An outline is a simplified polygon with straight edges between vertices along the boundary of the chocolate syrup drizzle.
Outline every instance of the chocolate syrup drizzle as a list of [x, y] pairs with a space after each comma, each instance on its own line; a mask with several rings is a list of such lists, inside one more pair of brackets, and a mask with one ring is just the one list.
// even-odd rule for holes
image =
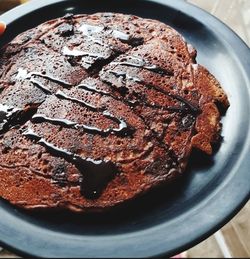
[[12, 107], [5, 105], [0, 104], [0, 133], [4, 131], [6, 127], [9, 120], [11, 120], [11, 117], [20, 111], [20, 110], [13, 107]]
[[[158, 86], [146, 83], [145, 81], [137, 77], [134, 77], [127, 74], [127, 72], [119, 71], [120, 72], [109, 70], [107, 70], [107, 72], [113, 75], [117, 78], [121, 78], [124, 82], [124, 80], [130, 80], [136, 83], [138, 83], [148, 88], [150, 88], [154, 89], [154, 90], [174, 99], [179, 101], [179, 102], [183, 105], [179, 107], [163, 106], [165, 107], [154, 104], [155, 105], [148, 103], [144, 96], [143, 101], [144, 105], [148, 107], [160, 109], [173, 111], [182, 113], [185, 112], [190, 112], [194, 115], [196, 115], [200, 113], [200, 109], [196, 106], [191, 103], [191, 102], [184, 98], [179, 95], [170, 94], [166, 91], [159, 87]], [[134, 66], [137, 67], [137, 65]]]
[[[67, 89], [74, 87], [99, 94], [103, 96], [108, 96], [122, 101], [122, 97], [113, 97], [109, 92], [98, 90], [95, 85], [81, 84], [75, 86], [65, 81], [44, 73], [32, 72], [28, 73], [25, 69], [20, 68], [17, 73], [16, 80], [29, 80], [34, 86], [39, 88], [48, 95], [54, 95], [58, 98], [76, 103], [94, 112], [99, 112], [105, 117], [118, 124], [117, 128], [102, 129], [92, 126], [78, 123], [67, 119], [59, 118], [51, 118], [43, 114], [35, 113], [33, 109], [31, 122], [35, 124], [44, 122], [68, 128], [82, 130], [91, 134], [98, 134], [105, 137], [111, 134], [115, 134], [121, 137], [133, 136], [135, 129], [130, 126], [122, 118], [118, 118], [111, 113], [104, 107], [97, 107], [92, 104], [71, 96], [60, 90], [54, 92], [39, 81], [39, 77], [58, 84]], [[80, 181], [81, 191], [85, 198], [90, 199], [95, 199], [99, 197], [107, 185], [119, 172], [118, 166], [110, 161], [102, 159], [97, 160], [75, 154], [71, 151], [60, 148], [51, 143], [47, 142], [44, 138], [35, 133], [30, 127], [23, 134], [23, 135], [41, 145], [53, 156], [63, 158], [74, 165], [78, 169], [82, 176]], [[138, 77], [130, 76], [126, 72], [110, 70], [109, 72], [114, 76], [123, 80], [129, 80], [154, 89], [161, 92], [167, 96], [177, 100], [181, 103], [181, 107], [164, 107], [150, 104], [144, 99], [144, 104], [153, 108], [170, 110], [174, 112], [189, 113], [196, 115], [200, 111], [197, 107], [179, 95], [173, 95], [168, 93], [157, 86], [149, 85]], [[133, 46], [139, 45], [143, 43], [143, 39], [132, 38], [131, 36], [121, 31], [108, 28], [104, 26], [99, 26], [83, 24], [78, 30], [86, 37], [99, 45], [106, 46], [102, 40], [102, 36], [108, 35]], [[109, 63], [112, 65], [118, 65], [141, 68], [164, 76], [173, 76], [173, 72], [149, 63], [148, 61], [136, 56], [128, 56], [118, 61]], [[0, 134], [2, 126], [4, 128], [6, 124], [10, 123], [12, 117], [20, 112], [20, 109], [0, 104]], [[92, 53], [64, 47], [62, 51], [65, 56], [87, 57], [99, 59], [105, 59], [110, 58], [100, 53]]]
[[66, 128], [79, 129], [92, 134], [98, 134], [104, 137], [113, 134], [117, 135], [121, 137], [130, 136], [134, 133], [134, 129], [127, 126], [126, 122], [123, 120], [115, 118], [115, 117], [108, 112], [106, 110], [106, 114], [104, 111], [105, 116], [119, 123], [119, 127], [117, 128], [110, 128], [103, 130], [94, 126], [87, 125], [78, 123], [70, 120], [58, 118], [50, 118], [43, 114], [34, 114], [31, 120], [34, 123], [41, 123], [45, 122], [50, 123], [56, 125], [62, 126]]
[[107, 185], [119, 172], [119, 171], [116, 165], [110, 161], [102, 160], [97, 160], [90, 158], [77, 155], [67, 150], [58, 147], [48, 142], [43, 138], [38, 135], [30, 129], [29, 129], [22, 134], [29, 138], [33, 140], [44, 147], [51, 155], [62, 158], [74, 165], [78, 169], [82, 176], [80, 180], [81, 192], [86, 199], [94, 199], [98, 198], [101, 194], [103, 190]]
[[167, 70], [156, 65], [149, 64], [148, 62], [141, 58], [137, 56], [125, 56], [127, 57], [123, 57], [120, 61], [116, 62], [112, 62], [111, 65], [120, 65], [134, 67], [141, 68], [152, 72], [157, 73], [161, 75], [168, 76], [172, 76], [174, 75], [173, 71]]
[[11, 106], [5, 105], [0, 104], [0, 136], [8, 131], [9, 129], [13, 127], [17, 127], [24, 124], [28, 121], [29, 121], [31, 116], [36, 112], [38, 104], [36, 106], [35, 104], [28, 107], [24, 110], [19, 108], [15, 108]]
[[82, 24], [78, 29], [79, 31], [83, 33], [84, 36], [95, 38], [95, 39], [105, 35], [106, 36], [110, 35], [110, 36], [115, 38], [123, 42], [128, 43], [130, 42], [131, 38], [131, 36], [121, 31], [114, 29], [109, 28], [104, 26], [91, 25], [87, 24]]
[[[81, 124], [81, 125], [74, 122], [64, 123], [64, 126], [74, 125], [74, 127], [84, 129], [89, 132], [95, 133], [99, 133], [105, 136], [113, 133], [120, 136], [124, 136], [133, 135], [134, 129], [130, 126], [122, 119], [114, 116], [109, 112], [103, 108], [99, 108], [89, 103], [79, 99], [70, 96], [60, 90], [55, 93], [55, 96], [61, 99], [69, 100], [96, 112], [102, 112], [103, 116], [110, 119], [119, 124], [119, 127], [117, 128], [102, 130], [96, 127]], [[29, 73], [23, 71], [25, 70], [20, 70], [17, 76], [18, 79], [20, 79], [20, 74], [26, 75], [21, 79], [29, 79], [31, 83], [38, 87], [48, 94], [53, 94], [50, 90], [38, 81], [32, 78], [33, 75], [45, 78], [63, 85], [68, 88], [73, 86], [64, 81], [55, 79], [56, 78], [50, 76], [35, 72]], [[108, 93], [97, 90], [94, 86], [90, 86], [85, 84], [81, 84], [77, 87], [87, 90], [101, 94], [108, 95]], [[39, 115], [39, 121], [43, 120], [49, 122], [56, 124], [58, 121], [58, 125], [63, 123], [64, 119], [55, 119], [49, 118], [44, 115], [43, 116]], [[38, 116], [33, 116], [34, 121], [38, 122]]]

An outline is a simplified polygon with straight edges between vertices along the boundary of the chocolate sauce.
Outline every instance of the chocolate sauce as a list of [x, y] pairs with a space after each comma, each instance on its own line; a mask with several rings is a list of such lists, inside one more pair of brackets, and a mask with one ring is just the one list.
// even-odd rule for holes
[[[102, 34], [101, 33], [105, 31], [105, 27], [103, 26], [97, 26], [93, 25], [83, 24], [78, 30], [82, 32], [84, 36], [86, 36], [88, 41], [89, 40], [90, 40], [95, 43], [101, 46], [105, 47], [110, 48], [110, 46], [104, 43], [102, 39], [101, 38]], [[98, 35], [95, 35], [96, 34]]]
[[75, 49], [70, 50], [69, 48], [65, 46], [62, 51], [63, 55], [69, 56], [80, 57], [88, 56], [94, 58], [101, 59], [105, 59], [109, 57], [103, 55], [99, 53], [95, 53], [84, 51], [82, 51]]
[[132, 46], [133, 47], [139, 46], [143, 44], [144, 42], [144, 38], [142, 37], [130, 37], [130, 38], [126, 43]]
[[200, 110], [197, 106], [194, 105], [186, 99], [178, 95], [174, 95], [169, 93], [161, 88], [157, 86], [153, 85], [146, 84], [146, 83], [142, 81], [142, 85], [143, 84], [147, 87], [152, 88], [161, 93], [169, 97], [177, 100], [182, 103], [183, 107], [176, 108], [181, 112], [190, 112], [194, 115], [195, 115], [199, 114]]
[[68, 20], [72, 20], [74, 18], [74, 14], [72, 13], [68, 13], [62, 17], [64, 18], [62, 19]]
[[101, 108], [94, 106], [90, 105], [90, 104], [78, 99], [67, 95], [61, 91], [58, 91], [56, 94], [57, 97], [60, 98], [72, 101], [84, 106], [84, 107], [88, 108], [93, 111], [101, 112], [103, 116], [112, 120], [115, 122], [119, 123], [119, 128], [116, 129], [116, 128], [104, 130], [95, 127], [84, 125], [78, 125], [78, 127], [82, 128], [88, 131], [91, 131], [99, 133], [103, 135], [107, 135], [113, 133], [115, 133], [119, 135], [124, 136], [132, 135], [134, 131], [133, 127], [128, 126], [126, 122], [123, 120], [114, 116], [109, 112], [103, 108]]
[[128, 66], [134, 67], [143, 68], [145, 64], [145, 61], [142, 59], [138, 57], [132, 56], [125, 56], [127, 57], [123, 57], [120, 61], [116, 62], [112, 62], [111, 64], [116, 64]]
[[[141, 99], [147, 107], [155, 108], [165, 110], [169, 110], [169, 111], [185, 113], [190, 112], [194, 115], [195, 115], [200, 113], [200, 109], [194, 105], [186, 99], [178, 95], [174, 95], [170, 94], [159, 87], [152, 85], [150, 85], [145, 82], [141, 79], [136, 77], [132, 77], [125, 72], [118, 72], [110, 70], [106, 71], [110, 73], [113, 75], [118, 78], [120, 77], [124, 80], [126, 79], [131, 80], [137, 83], [139, 83], [149, 88], [152, 88], [157, 91], [167, 96], [177, 100], [182, 103], [182, 106], [175, 107], [173, 106], [164, 106], [153, 104], [151, 104], [144, 98]], [[141, 96], [137, 96], [138, 98]]]
[[18, 115], [16, 114], [20, 112], [23, 110], [16, 108], [6, 105], [0, 104], [0, 124], [3, 123], [7, 123], [13, 116]]
[[124, 80], [128, 80], [138, 83], [142, 82], [142, 80], [137, 77], [134, 77], [127, 74], [126, 72], [120, 71], [119, 72], [110, 70], [109, 72], [118, 78], [122, 78]]
[[119, 124], [118, 128], [113, 128], [103, 129], [105, 130], [96, 127], [84, 124], [80, 124], [76, 122], [70, 120], [58, 118], [51, 118], [43, 114], [36, 114], [32, 117], [31, 121], [34, 123], [41, 123], [45, 122], [61, 126], [66, 128], [79, 129], [92, 134], [98, 134], [104, 137], [109, 136], [107, 135], [114, 134], [123, 137], [127, 136], [131, 136], [134, 132], [133, 128], [128, 126], [126, 122], [124, 120], [116, 118], [112, 114], [107, 111], [104, 111], [103, 114], [106, 117], [114, 121]]
[[173, 76], [173, 72], [171, 71], [169, 71], [158, 66], [150, 64], [143, 59], [139, 57], [133, 56], [128, 56], [123, 58], [121, 59], [123, 60], [116, 62], [112, 62], [112, 64], [115, 64], [127, 66], [140, 68], [144, 69], [163, 75], [169, 76]]
[[64, 162], [64, 164], [59, 164], [54, 167], [56, 168], [53, 168], [52, 173], [52, 177], [53, 181], [61, 187], [66, 187], [67, 185], [67, 167]]
[[10, 107], [9, 107], [5, 105], [0, 104], [0, 134], [4, 131], [7, 126], [8, 120], [10, 117], [14, 112], [14, 108]]
[[69, 83], [64, 80], [56, 78], [50, 75], [40, 73], [36, 72], [32, 72], [31, 71], [30, 76], [37, 76], [42, 78], [47, 79], [55, 83], [57, 83], [61, 85], [65, 88], [71, 88], [73, 85]]
[[102, 36], [101, 35], [101, 33], [105, 34], [111, 34], [113, 37], [118, 39], [122, 41], [128, 41], [130, 38], [131, 37], [127, 34], [123, 32], [118, 30], [114, 30], [103, 26], [91, 25], [87, 24], [83, 24], [78, 30], [82, 32], [84, 36], [93, 36], [93, 34], [97, 34], [98, 37]]
[[4, 122], [10, 115], [12, 111], [14, 108], [10, 107], [9, 106], [0, 104], [0, 123]]
[[119, 174], [119, 170], [115, 164], [110, 161], [103, 160], [101, 159], [97, 160], [90, 158], [77, 155], [69, 151], [62, 148], [57, 147], [54, 145], [48, 142], [43, 138], [38, 135], [30, 129], [22, 134], [34, 141], [43, 146], [51, 155], [65, 159], [68, 162], [74, 165], [78, 169], [82, 176], [80, 180], [81, 192], [85, 198], [90, 199], [95, 199], [99, 198], [103, 191], [106, 187], [109, 182], [118, 174]]
[[[88, 132], [93, 133], [99, 134], [103, 136], [106, 136], [110, 134], [114, 134], [118, 135], [122, 137], [128, 136], [132, 136], [135, 130], [130, 126], [123, 120], [115, 117], [109, 112], [103, 108], [97, 107], [91, 104], [79, 99], [69, 96], [63, 92], [59, 90], [55, 94], [58, 98], [68, 100], [79, 104], [91, 110], [96, 112], [100, 112], [106, 117], [110, 119], [119, 124], [118, 128], [111, 128], [103, 130], [93, 126], [81, 124], [62, 119], [55, 119], [49, 118], [45, 116], [37, 115], [33, 116], [33, 122], [48, 122], [67, 127], [79, 128]], [[55, 81], [68, 87], [71, 86], [67, 82], [54, 78], [50, 76], [35, 72], [28, 73], [25, 69], [19, 69], [18, 74], [16, 77], [18, 79], [22, 78], [23, 79], [29, 79], [29, 80], [48, 94], [52, 94], [52, 92], [47, 88], [36, 80], [30, 78], [33, 76], [38, 76]], [[90, 86], [85, 84], [81, 84], [76, 87], [82, 88], [96, 92], [104, 95], [108, 95], [108, 93], [103, 91], [98, 91], [95, 86]]]
[[127, 124], [125, 121], [120, 118], [118, 118], [114, 116], [109, 112], [106, 109], [103, 113], [104, 116], [110, 119], [119, 124], [119, 128], [116, 128], [107, 130], [107, 132], [108, 132], [120, 135], [121, 136], [132, 136], [134, 134], [135, 130], [134, 128], [128, 125]]
[[101, 109], [95, 106], [90, 104], [90, 103], [84, 101], [70, 96], [59, 90], [60, 91], [57, 91], [55, 95], [59, 98], [62, 99], [68, 100], [79, 104], [93, 111], [100, 111]]
[[162, 68], [155, 65], [153, 65], [147, 66], [149, 65], [143, 67], [148, 70], [149, 70], [158, 74], [168, 76], [172, 76], [174, 75], [173, 71], [170, 71]]
[[192, 104], [191, 102], [184, 98], [178, 95], [173, 95], [169, 94], [167, 95], [183, 103], [190, 112], [195, 115], [200, 113], [201, 111], [198, 107]]
[[78, 29], [79, 31], [83, 33], [84, 36], [88, 36], [92, 35], [96, 33], [100, 33], [105, 30], [103, 29], [106, 27], [102, 26], [92, 25], [86, 24], [81, 25]]
[[82, 89], [96, 93], [103, 95], [110, 96], [110, 93], [106, 91], [102, 90], [98, 90], [96, 86], [97, 85], [82, 84], [80, 84], [75, 87], [77, 87], [81, 89]]
[[65, 23], [63, 24], [58, 27], [58, 31], [61, 36], [66, 37], [70, 36], [74, 34], [74, 26], [71, 24]]
[[52, 93], [50, 90], [38, 81], [34, 79], [30, 79], [31, 84], [32, 83], [39, 88], [45, 93], [51, 95]]
[[130, 35], [128, 35], [128, 34], [118, 30], [114, 30], [110, 29], [110, 32], [113, 37], [121, 41], [122, 42], [132, 46], [133, 47], [139, 46], [143, 44], [144, 42], [144, 38], [140, 37], [133, 37]]
[[[21, 80], [28, 80], [32, 79], [34, 81], [32, 78], [33, 76], [37, 76], [42, 78], [47, 79], [51, 81], [59, 84], [65, 87], [65, 88], [69, 88], [73, 86], [73, 85], [69, 83], [64, 80], [59, 79], [54, 77], [50, 75], [45, 74], [37, 72], [32, 72], [28, 73], [28, 71], [24, 69], [20, 68], [19, 67], [18, 72], [16, 76], [16, 79]], [[42, 87], [47, 90], [49, 89], [44, 86]], [[38, 81], [35, 82], [38, 83]], [[40, 85], [41, 87], [41, 84]]]
[[36, 111], [37, 107], [36, 105], [31, 106], [27, 108], [25, 110], [18, 108], [11, 107], [7, 105], [0, 104], [0, 134], [2, 134], [9, 130], [9, 129], [13, 127], [22, 125], [30, 119]]
[[118, 30], [112, 30], [112, 36], [115, 38], [120, 40], [124, 42], [129, 42], [130, 38], [131, 37], [127, 34]]
[[[105, 47], [109, 47], [108, 45], [104, 43], [102, 39], [100, 38], [101, 34], [100, 33], [105, 30], [103, 26], [97, 26], [85, 24], [78, 28], [79, 31], [83, 33], [83, 35], [87, 37], [87, 40], [89, 40], [101, 46]], [[98, 35], [93, 36], [93, 34], [95, 34], [98, 33]]]
[[50, 118], [43, 114], [37, 114], [33, 116], [31, 120], [34, 123], [41, 123], [45, 122], [56, 125], [63, 126], [64, 128], [81, 129], [92, 134], [95, 134], [106, 135], [107, 131], [98, 128], [94, 126], [91, 126], [83, 124], [79, 124], [76, 122], [71, 121], [66, 119], [56, 118]]
[[192, 127], [195, 122], [195, 117], [193, 115], [189, 114], [188, 114], [181, 119], [181, 123], [180, 127], [181, 127], [185, 130], [186, 130], [190, 129], [191, 125]]
[[48, 123], [59, 125], [65, 127], [74, 127], [78, 124], [77, 123], [66, 119], [60, 119], [50, 118], [43, 114], [36, 114], [32, 117], [31, 121], [34, 123], [50, 122]]
[[134, 47], [134, 46], [138, 46], [143, 44], [144, 40], [142, 37], [132, 37], [128, 34], [119, 30], [115, 29], [112, 29], [108, 27], [102, 26], [92, 25], [86, 24], [82, 24], [78, 29], [79, 31], [83, 33], [83, 35], [87, 37], [92, 40], [95, 38], [96, 39], [100, 39], [101, 37], [110, 35], [114, 38], [119, 40], [124, 43], [126, 43]]
[[89, 35], [89, 39], [93, 41], [95, 43], [103, 47], [108, 47], [106, 48], [110, 47], [106, 44], [100, 39], [90, 36]]

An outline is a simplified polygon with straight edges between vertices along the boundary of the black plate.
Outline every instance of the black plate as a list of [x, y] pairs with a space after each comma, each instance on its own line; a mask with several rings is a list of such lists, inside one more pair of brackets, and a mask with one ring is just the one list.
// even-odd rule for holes
[[16, 209], [0, 200], [0, 239], [2, 244], [21, 254], [49, 257], [145, 257], [160, 255], [172, 255], [191, 246], [207, 237], [233, 217], [249, 198], [250, 190], [250, 134], [250, 87], [249, 83], [250, 61], [250, 50], [234, 33], [218, 20], [205, 12], [193, 6], [182, 1], [172, 0], [144, 1], [126, 0], [92, 0], [88, 1], [72, 0], [44, 0], [31, 2], [2, 15], [0, 19], [6, 21], [9, 29], [1, 40], [1, 45], [9, 41], [16, 35], [25, 30], [49, 19], [61, 16], [69, 12], [78, 13], [90, 13], [102, 11], [109, 11], [127, 13], [160, 20], [172, 26], [185, 36], [198, 50], [198, 62], [207, 67], [219, 80], [229, 96], [231, 106], [223, 120], [223, 142], [214, 156], [210, 158], [199, 156], [194, 154], [187, 175], [170, 190], [160, 189], [150, 193], [127, 206], [105, 215], [77, 216], [69, 214], [30, 214]]

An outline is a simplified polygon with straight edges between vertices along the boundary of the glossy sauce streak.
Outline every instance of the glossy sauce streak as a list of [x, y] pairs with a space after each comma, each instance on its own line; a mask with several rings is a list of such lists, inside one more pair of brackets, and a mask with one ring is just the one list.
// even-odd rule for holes
[[103, 29], [106, 27], [102, 26], [92, 25], [86, 24], [81, 25], [78, 29], [79, 31], [83, 33], [84, 36], [89, 36], [96, 33], [100, 33], [105, 30]]
[[[0, 134], [6, 130], [4, 129], [11, 127], [12, 121], [14, 116], [15, 118], [16, 116], [21, 110], [16, 108], [1, 104], [0, 105]], [[16, 119], [18, 119], [17, 117]]]
[[45, 93], [51, 95], [52, 93], [50, 90], [38, 81], [34, 79], [30, 79], [31, 84], [32, 83], [39, 88]]
[[62, 54], [68, 56], [81, 57], [88, 56], [93, 58], [102, 59], [108, 58], [108, 57], [103, 55], [99, 53], [93, 53], [85, 51], [81, 51], [76, 49], [72, 49], [72, 50], [65, 46], [62, 51], [64, 53]]
[[96, 107], [97, 106], [92, 105], [89, 103], [84, 101], [70, 96], [59, 90], [60, 91], [57, 91], [55, 95], [60, 99], [63, 99], [71, 101], [79, 104], [93, 111], [98, 111], [102, 110]]
[[[109, 181], [111, 181], [119, 171], [115, 165], [111, 161], [95, 160], [88, 158], [83, 158], [63, 149], [58, 148], [43, 139], [30, 130], [29, 130], [23, 134], [29, 138], [35, 140], [39, 144], [45, 147], [48, 152], [57, 157], [61, 157], [75, 165], [82, 175], [83, 176], [80, 182], [81, 188], [81, 193], [88, 199], [97, 199], [107, 185]], [[73, 101], [93, 111], [101, 112], [104, 116], [118, 124], [117, 128], [100, 129], [94, 126], [81, 124], [65, 119], [51, 118], [42, 114], [34, 114], [31, 120], [34, 123], [39, 123], [46, 122], [68, 128], [71, 128], [85, 131], [92, 134], [99, 134], [103, 136], [107, 136], [110, 134], [114, 134], [121, 137], [132, 136], [134, 132], [133, 128], [127, 125], [125, 121], [112, 115], [111, 113], [106, 110], [94, 106], [88, 103], [73, 97], [71, 97], [61, 91], [57, 91], [55, 94], [58, 98]], [[54, 94], [50, 90], [38, 81], [33, 78], [33, 76], [38, 76], [60, 84], [67, 88], [71, 87], [73, 86], [64, 81], [41, 73], [33, 72], [29, 73], [23, 69], [19, 69], [17, 79], [24, 79], [28, 80], [41, 89], [48, 95]], [[108, 92], [97, 90], [96, 87], [84, 84], [81, 84], [76, 87], [109, 96]], [[2, 110], [7, 111], [7, 107], [3, 107]], [[6, 118], [6, 112], [2, 117]]]
[[[96, 60], [100, 60], [107, 59], [110, 57], [111, 53], [103, 54], [106, 52], [103, 50], [110, 50], [107, 52], [112, 52], [112, 48], [108, 45], [103, 42], [102, 37], [110, 35], [115, 38], [118, 39], [123, 42], [129, 43], [131, 37], [127, 34], [118, 30], [112, 29], [102, 26], [83, 24], [78, 29], [87, 39], [100, 46], [104, 48], [99, 48], [99, 52], [94, 53], [86, 51], [83, 51], [75, 49], [70, 49], [66, 46], [63, 47], [62, 51], [63, 55], [67, 56], [80, 57], [87, 57], [92, 58]], [[83, 65], [86, 69], [90, 68], [94, 61], [90, 62], [82, 59]]]
[[131, 37], [127, 34], [118, 30], [112, 30], [112, 33], [113, 37], [118, 39], [124, 42], [129, 42], [130, 38]]
[[[117, 118], [103, 108], [99, 108], [81, 100], [70, 96], [59, 90], [55, 94], [58, 98], [72, 101], [77, 103], [93, 111], [100, 112], [106, 117], [112, 120], [117, 123], [119, 123], [119, 127], [117, 128], [102, 130], [96, 127], [87, 125], [79, 125], [77, 127], [85, 130], [89, 132], [100, 134], [106, 136], [113, 133], [120, 136], [132, 136], [134, 132], [134, 129], [128, 125], [123, 119]], [[20, 73], [23, 79], [29, 79], [29, 80], [47, 93], [52, 95], [52, 92], [36, 80], [30, 78], [34, 75], [46, 78], [47, 79], [52, 79], [53, 81], [67, 86], [67, 89], [70, 85], [64, 81], [56, 79], [47, 75], [44, 75], [40, 73], [34, 72], [28, 73], [25, 69], [20, 69], [16, 78], [20, 79]], [[83, 89], [94, 91], [101, 94], [108, 95], [107, 92], [98, 91], [96, 88], [85, 84], [81, 84], [83, 85], [78, 85], [79, 88], [85, 88]], [[62, 120], [57, 119], [53, 120], [51, 119], [46, 121], [56, 124], [54, 123], [58, 122], [58, 124], [63, 124]], [[32, 119], [36, 119], [33, 121], [38, 121], [38, 117]], [[66, 122], [65, 126], [69, 126]]]
[[127, 42], [130, 40], [130, 36], [127, 34], [121, 31], [109, 28], [102, 26], [92, 25], [86, 24], [84, 24], [80, 26], [78, 30], [82, 32], [84, 36], [85, 36], [89, 37], [94, 35], [97, 37], [99, 37], [103, 35], [107, 35], [109, 34], [113, 36], [113, 37], [122, 41]]
[[0, 123], [4, 122], [10, 115], [12, 113], [13, 109], [13, 108], [6, 105], [4, 105], [0, 104]]
[[199, 114], [201, 112], [199, 108], [192, 104], [191, 102], [184, 98], [178, 95], [171, 95], [169, 94], [167, 95], [181, 102], [194, 114]]
[[77, 123], [66, 119], [60, 119], [50, 118], [43, 114], [37, 114], [33, 115], [33, 116], [31, 120], [34, 123], [38, 123], [47, 122], [58, 125], [66, 127], [76, 127]]
[[98, 134], [104, 137], [109, 135], [111, 134], [120, 135], [118, 136], [123, 137], [134, 134], [134, 130], [130, 127], [128, 127], [125, 121], [120, 119], [115, 118], [115, 117], [105, 110], [103, 113], [106, 117], [111, 119], [119, 124], [119, 128], [111, 128], [105, 129], [103, 130], [94, 126], [87, 125], [83, 124], [80, 124], [76, 122], [65, 119], [57, 118], [50, 118], [43, 114], [36, 114], [32, 117], [31, 121], [34, 123], [41, 123], [45, 122], [65, 127], [65, 128], [80, 129], [92, 134]]
[[124, 80], [131, 80], [137, 83], [139, 83], [149, 88], [152, 88], [157, 91], [167, 96], [177, 100], [183, 104], [185, 106], [180, 107], [168, 106], [163, 106], [154, 104], [150, 104], [144, 97], [143, 100], [144, 104], [148, 107], [166, 110], [169, 110], [175, 112], [181, 112], [181, 113], [189, 111], [194, 115], [200, 113], [200, 109], [184, 98], [178, 95], [174, 95], [170, 94], [162, 89], [158, 87], [153, 85], [149, 85], [141, 79], [136, 77], [132, 77], [125, 72], [117, 72], [110, 70], [106, 71], [118, 78], [120, 78], [120, 77]]
[[100, 46], [108, 48], [110, 46], [106, 44], [100, 39], [96, 38], [92, 36], [90, 36], [87, 38], [96, 44], [100, 45]]
[[154, 65], [150, 64], [143, 59], [139, 57], [132, 56], [128, 56], [123, 58], [121, 59], [123, 60], [116, 62], [112, 62], [111, 64], [128, 66], [133, 67], [135, 67], [145, 69], [159, 74], [169, 76], [173, 76], [173, 72], [159, 67], [159, 66]]
[[90, 158], [86, 157], [82, 157], [73, 153], [69, 151], [58, 147], [46, 141], [46, 140], [35, 133], [30, 129], [22, 134], [41, 145], [51, 154], [56, 157], [60, 157], [72, 164], [78, 169], [82, 176], [82, 178], [80, 181], [81, 188], [81, 192], [85, 198], [90, 199], [97, 199], [102, 193], [102, 192], [107, 185], [109, 181], [111, 181], [119, 172], [118, 168], [110, 161], [101, 160], [97, 160]]
[[120, 72], [109, 70], [111, 71], [107, 71], [112, 74], [118, 78], [122, 78], [124, 80], [130, 80], [134, 82], [139, 83], [143, 81], [137, 77], [134, 77], [129, 75], [125, 72], [119, 71]]
[[100, 90], [97, 89], [96, 85], [82, 84], [80, 84], [76, 86], [78, 87], [78, 88], [90, 91], [96, 93], [103, 95], [110, 96], [110, 93], [106, 91]]
[[[24, 79], [30, 80], [31, 78], [34, 82], [34, 79], [32, 79], [32, 76], [37, 76], [42, 78], [47, 79], [51, 81], [62, 85], [66, 88], [69, 88], [73, 86], [73, 85], [69, 83], [64, 80], [59, 79], [54, 77], [50, 75], [45, 74], [37, 72], [32, 72], [28, 73], [28, 71], [24, 69], [20, 68], [18, 70], [17, 76], [16, 74], [16, 79], [21, 80], [26, 80]], [[38, 81], [35, 82], [38, 83]]]
[[91, 106], [90, 104], [76, 98], [71, 97], [67, 95], [61, 91], [58, 91], [56, 94], [57, 97], [60, 98], [72, 101], [84, 106], [85, 107], [91, 109], [92, 111], [101, 112], [103, 116], [112, 120], [117, 123], [119, 123], [119, 128], [110, 129], [110, 128], [106, 130], [102, 130], [98, 128], [90, 126], [84, 125], [78, 125], [77, 127], [85, 129], [89, 131], [91, 131], [106, 135], [113, 133], [116, 133], [122, 136], [125, 136], [132, 135], [134, 130], [129, 126], [127, 124], [124, 120], [121, 119], [116, 117], [109, 112], [103, 108], [99, 108], [94, 106]]

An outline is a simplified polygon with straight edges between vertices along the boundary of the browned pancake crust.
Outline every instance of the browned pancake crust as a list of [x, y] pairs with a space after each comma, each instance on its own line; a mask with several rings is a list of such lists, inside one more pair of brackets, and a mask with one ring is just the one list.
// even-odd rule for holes
[[218, 141], [220, 132], [220, 113], [217, 106], [228, 107], [228, 100], [216, 79], [204, 68], [195, 62], [196, 51], [172, 28], [160, 22], [129, 15], [106, 13], [100, 13], [91, 15], [68, 16], [45, 23], [18, 36], [1, 51], [0, 60], [0, 196], [18, 206], [29, 209], [40, 208], [64, 208], [76, 211], [93, 211], [111, 207], [131, 199], [161, 184], [173, 180], [184, 172], [193, 146], [209, 154], [212, 154], [212, 144]]

